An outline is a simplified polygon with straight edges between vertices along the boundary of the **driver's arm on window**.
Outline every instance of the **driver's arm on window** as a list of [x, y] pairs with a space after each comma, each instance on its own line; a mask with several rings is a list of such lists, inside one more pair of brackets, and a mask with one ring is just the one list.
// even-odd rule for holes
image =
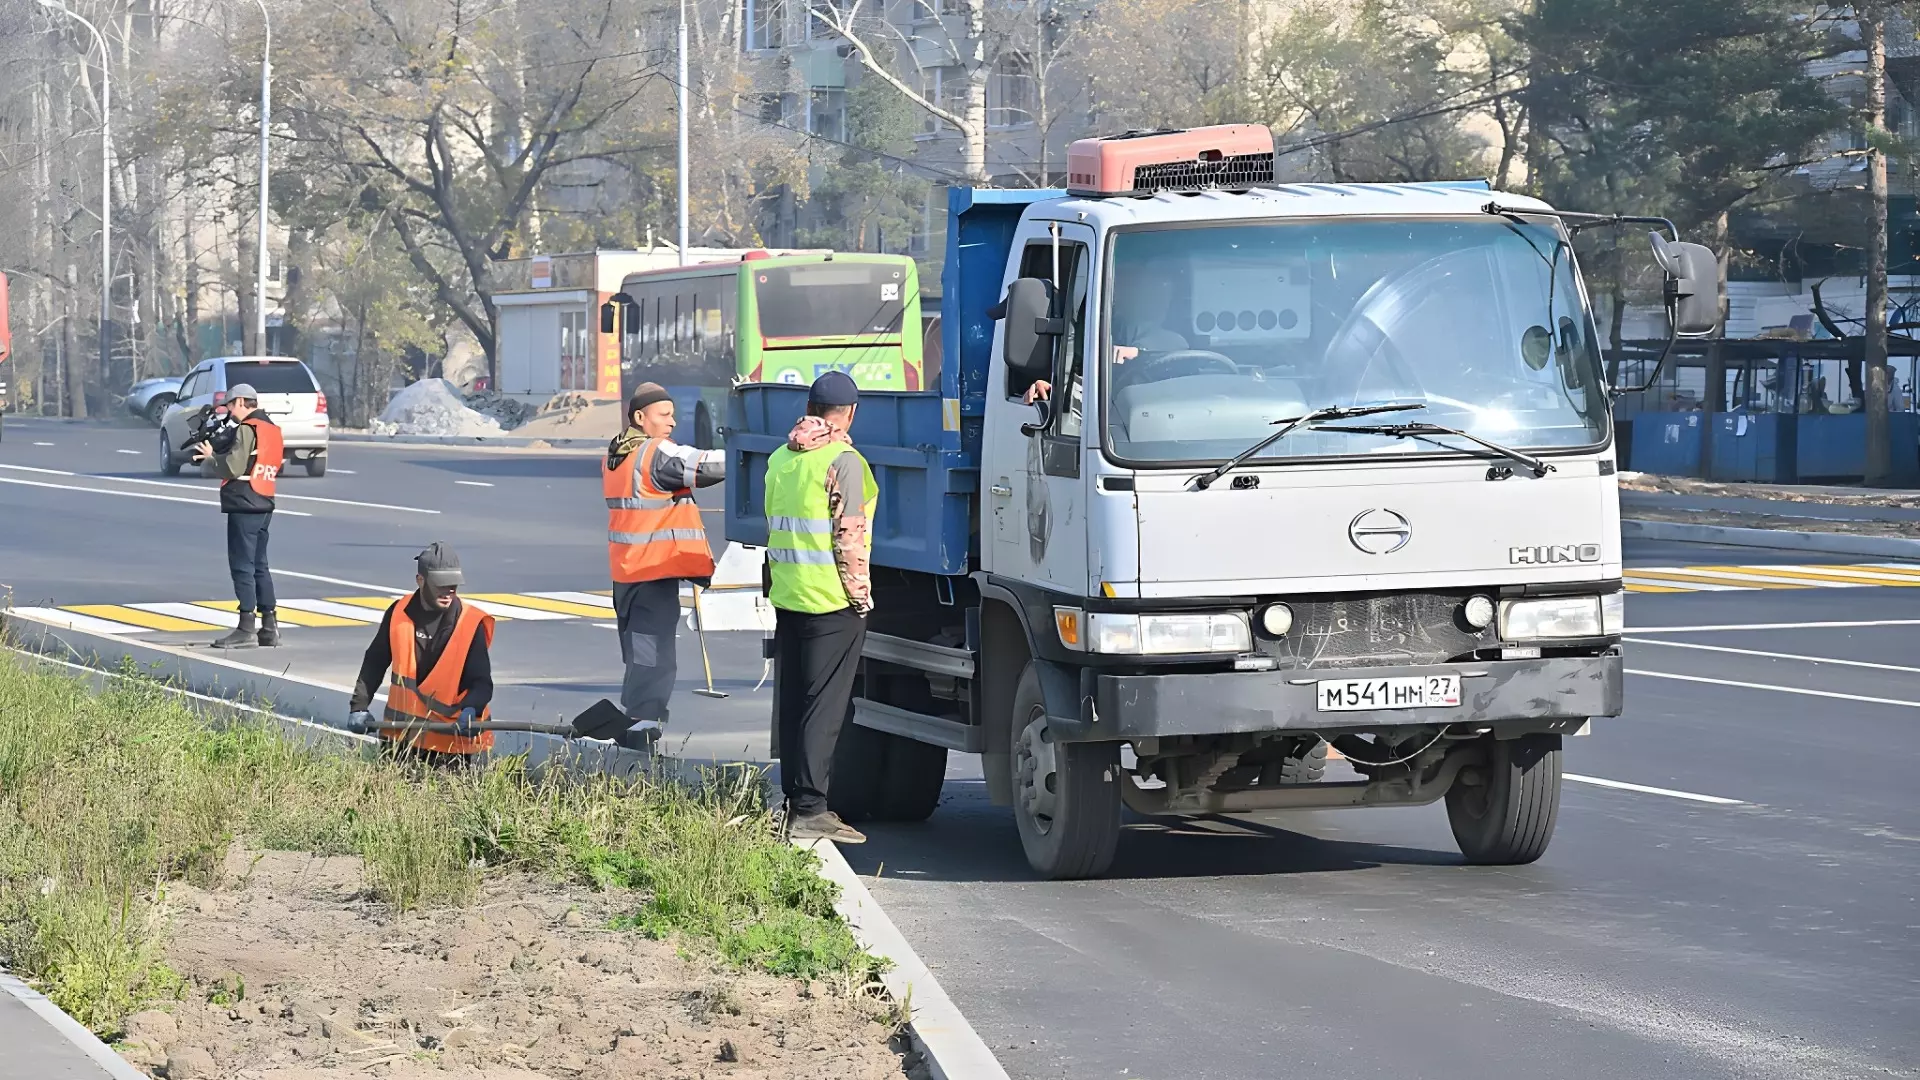
[[1028, 387], [1023, 396], [1023, 404], [1031, 404], [1038, 400], [1050, 400], [1051, 386], [1049, 381], [1042, 379], [1035, 381]]

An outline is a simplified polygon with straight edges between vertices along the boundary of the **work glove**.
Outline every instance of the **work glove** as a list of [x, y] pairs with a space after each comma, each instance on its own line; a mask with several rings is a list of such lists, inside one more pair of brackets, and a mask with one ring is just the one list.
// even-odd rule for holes
[[471, 738], [478, 733], [476, 725], [476, 711], [472, 708], [466, 708], [461, 710], [455, 721], [455, 734], [460, 737]]
[[374, 722], [373, 716], [370, 711], [352, 711], [349, 716], [347, 727], [349, 731], [363, 734], [369, 732]]

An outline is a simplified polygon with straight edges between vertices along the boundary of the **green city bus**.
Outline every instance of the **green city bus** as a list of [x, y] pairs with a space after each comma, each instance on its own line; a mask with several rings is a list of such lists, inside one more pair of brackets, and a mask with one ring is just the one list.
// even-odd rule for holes
[[602, 311], [602, 331], [619, 335], [622, 397], [643, 381], [659, 382], [673, 395], [680, 424], [679, 438], [704, 449], [719, 445], [717, 430], [728, 390], [738, 381], [807, 384], [830, 369], [848, 372], [863, 391], [915, 391], [924, 385], [920, 300], [916, 264], [908, 256], [858, 253], [769, 254], [752, 251], [740, 259], [630, 274]]

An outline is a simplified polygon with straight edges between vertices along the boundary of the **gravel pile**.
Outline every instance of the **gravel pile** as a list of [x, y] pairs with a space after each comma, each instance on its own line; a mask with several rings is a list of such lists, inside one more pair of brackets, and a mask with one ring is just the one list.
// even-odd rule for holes
[[503, 433], [503, 426], [497, 419], [467, 407], [454, 384], [442, 379], [428, 379], [408, 386], [395, 395], [381, 415], [369, 423], [368, 430], [377, 435], [497, 436]]
[[497, 422], [504, 429], [509, 430], [519, 427], [539, 414], [539, 409], [516, 398], [506, 396], [494, 391], [469, 392], [464, 399], [465, 405], [470, 409]]

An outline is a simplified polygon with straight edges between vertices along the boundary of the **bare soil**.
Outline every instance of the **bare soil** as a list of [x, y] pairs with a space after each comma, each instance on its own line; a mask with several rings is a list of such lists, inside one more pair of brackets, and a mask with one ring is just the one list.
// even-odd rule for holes
[[[1759, 498], [1799, 503], [1856, 506], [1873, 506], [1920, 509], [1920, 491], [1876, 491], [1869, 489], [1838, 489], [1831, 487], [1719, 483], [1689, 478], [1640, 473], [1621, 473], [1619, 489], [1642, 492], [1723, 497]], [[1636, 507], [1635, 517], [1643, 516]]]
[[211, 891], [169, 885], [167, 900], [174, 914], [168, 961], [187, 980], [182, 999], [129, 1017], [120, 1050], [131, 1063], [171, 1080], [342, 1080], [365, 1077], [413, 1080], [671, 1080], [678, 1078], [877, 1080], [924, 1074], [875, 999], [837, 994], [824, 986], [724, 970], [674, 944], [604, 927], [636, 899], [527, 879], [494, 881], [473, 908], [399, 916], [367, 898], [358, 858], [236, 851], [228, 856], [228, 886]]

